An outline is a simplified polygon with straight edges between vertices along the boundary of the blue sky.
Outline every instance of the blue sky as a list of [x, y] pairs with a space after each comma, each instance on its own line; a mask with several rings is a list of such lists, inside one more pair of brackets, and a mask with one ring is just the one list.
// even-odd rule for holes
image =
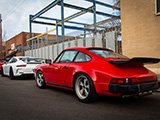
[[[7, 40], [13, 37], [23, 31], [25, 32], [29, 32], [29, 14], [35, 14], [46, 6], [54, 0], [0, 0], [0, 13], [2, 16], [2, 34], [6, 33], [6, 38], [5, 36], [4, 40]], [[93, 24], [93, 14], [89, 13], [88, 13], [79, 17], [72, 20], [72, 21], [76, 21], [81, 22]], [[55, 18], [59, 18], [60, 20], [60, 8], [61, 7], [57, 6], [55, 7], [44, 14], [41, 16], [45, 16]], [[75, 5], [79, 5], [79, 6], [87, 8], [87, 7], [92, 6], [92, 3], [84, 1], [85, 0], [64, 0], [64, 2], [69, 3]], [[55, 28], [55, 26], [50, 26], [35, 24], [33, 24], [33, 30], [31, 31], [35, 32], [42, 33], [46, 31], [46, 28], [48, 28], [48, 30]], [[79, 11], [77, 10], [66, 8], [64, 10], [64, 16], [67, 17]], [[96, 8], [99, 11], [101, 11], [109, 13], [113, 13], [113, 10], [99, 5], [97, 5]], [[113, 0], [97, 0], [103, 2], [110, 4], [113, 4]], [[103, 16], [97, 16], [97, 22], [108, 18], [105, 17]], [[65, 32], [66, 34], [73, 31], [66, 29]], [[55, 34], [55, 32], [51, 33], [54, 34]]]

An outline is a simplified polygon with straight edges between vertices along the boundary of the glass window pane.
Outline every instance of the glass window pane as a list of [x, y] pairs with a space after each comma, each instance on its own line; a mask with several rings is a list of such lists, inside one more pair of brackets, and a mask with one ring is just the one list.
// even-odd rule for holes
[[11, 63], [13, 58], [11, 58], [8, 63]]
[[88, 49], [89, 51], [98, 55], [104, 58], [118, 57], [125, 57], [126, 59], [126, 56], [113, 52], [108, 50], [98, 49]]
[[80, 52], [79, 53], [76, 58], [75, 61], [76, 62], [86, 62], [91, 60], [91, 57], [88, 55], [84, 53]]
[[72, 62], [74, 58], [77, 53], [77, 51], [65, 51], [65, 52], [62, 57], [60, 61], [62, 63], [68, 63]]
[[64, 52], [57, 58], [57, 60], [53, 63], [59, 63], [62, 56], [63, 56]]
[[21, 52], [21, 45], [18, 45], [17, 48], [18, 52]]
[[8, 63], [14, 63], [18, 60], [16, 58], [12, 58]]

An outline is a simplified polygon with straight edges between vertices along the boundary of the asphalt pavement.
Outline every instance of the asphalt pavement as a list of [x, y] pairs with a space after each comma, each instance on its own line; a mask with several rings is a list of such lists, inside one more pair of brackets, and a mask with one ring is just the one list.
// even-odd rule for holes
[[45, 89], [38, 89], [33, 78], [16, 78], [15, 80], [11, 80], [7, 77], [0, 77], [0, 120], [160, 120], [160, 92], [156, 92], [151, 95], [142, 97], [137, 99], [129, 98], [125, 99], [121, 99], [103, 96], [101, 96], [99, 100], [93, 103], [88, 104], [79, 102], [72, 91], [68, 91], [60, 89], [49, 87]]

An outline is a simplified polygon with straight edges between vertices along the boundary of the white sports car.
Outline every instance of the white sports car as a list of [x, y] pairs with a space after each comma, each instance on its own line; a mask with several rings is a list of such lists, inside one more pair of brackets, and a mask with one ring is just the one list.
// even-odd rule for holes
[[34, 75], [33, 69], [37, 66], [37, 65], [42, 64], [42, 60], [40, 59], [29, 57], [21, 56], [17, 56], [19, 57], [12, 57], [9, 61], [9, 62], [4, 64], [3, 66], [2, 64], [1, 71], [1, 76], [5, 76], [5, 75], [10, 77], [10, 79], [12, 79], [16, 76], [29, 75]]

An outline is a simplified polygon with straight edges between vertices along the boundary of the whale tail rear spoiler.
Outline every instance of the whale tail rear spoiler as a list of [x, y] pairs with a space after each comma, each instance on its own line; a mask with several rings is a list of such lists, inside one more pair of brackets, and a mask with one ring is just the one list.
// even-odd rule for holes
[[135, 57], [136, 58], [128, 59], [123, 59], [125, 60], [119, 59], [114, 59], [107, 61], [110, 63], [116, 65], [141, 65], [150, 64], [154, 64], [160, 62], [160, 59], [156, 58], [149, 58]]

